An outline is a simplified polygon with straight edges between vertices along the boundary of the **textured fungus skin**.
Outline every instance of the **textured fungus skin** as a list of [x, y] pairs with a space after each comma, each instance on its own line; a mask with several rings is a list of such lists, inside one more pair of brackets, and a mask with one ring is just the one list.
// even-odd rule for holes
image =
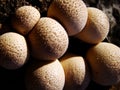
[[88, 61], [91, 68], [92, 73], [92, 77], [94, 81], [102, 85], [112, 85], [118, 83], [120, 80], [120, 48], [113, 44], [103, 42], [101, 43], [100, 43], [94, 46], [88, 50], [87, 55], [87, 57], [86, 55]]
[[63, 90], [64, 85], [65, 81], [65, 77], [63, 68], [59, 61], [57, 60], [53, 61], [45, 62], [35, 62], [31, 63], [31, 64], [28, 68], [26, 74], [25, 83], [26, 81], [26, 86], [27, 90]]
[[85, 90], [88, 85], [89, 85], [90, 81], [90, 74], [87, 66], [83, 58], [83, 57], [75, 55], [70, 53], [66, 53], [60, 60], [61, 63], [63, 67], [65, 74], [65, 82], [64, 89], [62, 90]]
[[68, 47], [69, 42], [67, 33], [66, 32], [62, 26], [55, 20], [51, 18], [45, 17], [43, 18], [41, 18], [35, 27], [29, 35], [28, 37], [31, 49], [31, 53], [32, 53], [31, 55], [38, 59], [47, 60], [54, 60], [62, 56], [66, 51]]
[[81, 31], [82, 31], [82, 30], [84, 27], [87, 21], [88, 14], [86, 6], [82, 0], [53, 0], [53, 1], [50, 6], [48, 10], [47, 16], [50, 17], [54, 18], [60, 22], [65, 28], [69, 36], [72, 36], [76, 34]]
[[5, 68], [8, 69], [17, 69], [24, 65], [28, 58], [28, 50], [25, 38], [21, 35], [16, 33], [10, 32], [8, 33], [6, 33], [0, 36], [0, 65]]
[[35, 7], [31, 6], [23, 6], [19, 8], [18, 8], [15, 13], [14, 16], [13, 18], [12, 16], [12, 25], [14, 29], [18, 32], [23, 35], [25, 35], [29, 33], [29, 31], [31, 31], [36, 24], [40, 18], [40, 13], [39, 12]]
[[90, 7], [88, 7], [88, 18], [87, 23], [85, 27], [81, 32], [76, 35], [76, 37], [83, 41], [91, 44], [95, 44], [100, 42], [104, 40], [107, 36], [109, 31], [109, 20], [105, 13], [102, 11], [96, 8]]

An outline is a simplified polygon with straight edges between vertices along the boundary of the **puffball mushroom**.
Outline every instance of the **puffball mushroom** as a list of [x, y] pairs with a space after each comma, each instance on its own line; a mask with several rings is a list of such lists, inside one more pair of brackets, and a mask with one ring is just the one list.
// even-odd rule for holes
[[29, 90], [63, 90], [64, 85], [65, 81], [65, 77], [63, 68], [61, 64], [58, 60], [59, 59], [57, 59], [53, 61], [43, 62], [35, 62], [31, 63], [27, 69], [26, 73], [25, 80], [26, 89]]
[[19, 33], [23, 35], [25, 35], [29, 33], [31, 31], [38, 21], [41, 15], [40, 14], [38, 10], [32, 6], [23, 6], [19, 8], [15, 11], [15, 13], [12, 18], [12, 25], [15, 30]]
[[97, 83], [103, 85], [113, 85], [119, 82], [120, 82], [120, 48], [117, 46], [111, 43], [103, 42], [100, 43], [90, 48], [87, 53], [86, 57], [91, 69], [92, 73], [92, 79]]
[[21, 35], [17, 33], [12, 32], [8, 32], [3, 34], [0, 36], [0, 66], [1, 66], [7, 69], [17, 69], [23, 66], [27, 60], [28, 58], [28, 50], [25, 38]]
[[85, 27], [81, 32], [76, 35], [77, 38], [85, 42], [92, 44], [96, 44], [104, 40], [107, 35], [109, 31], [109, 22], [108, 18], [105, 13], [102, 13], [104, 12], [96, 8], [90, 7], [88, 7], [88, 19], [87, 23]]
[[35, 58], [45, 60], [54, 60], [62, 56], [66, 51], [68, 47], [68, 43], [69, 43], [67, 32], [65, 30], [62, 26], [61, 24], [60, 24], [55, 20], [51, 18], [45, 17], [44, 17], [40, 19], [37, 24], [31, 32], [29, 33], [28, 38], [29, 44], [31, 51], [31, 55]]
[[69, 36], [72, 36], [76, 34], [81, 31], [82, 31], [82, 30], [86, 24], [88, 16], [88, 12], [85, 4], [82, 0], [53, 0], [53, 1], [48, 9], [48, 11], [47, 16], [50, 17], [51, 17], [59, 21], [63, 26], [66, 30]]
[[85, 64], [85, 59], [84, 61], [83, 57], [75, 55], [76, 54], [66, 53], [60, 60], [61, 63], [63, 67], [65, 74], [65, 82], [64, 89], [62, 90], [85, 90], [89, 84], [90, 83], [90, 79], [91, 79], [89, 71], [86, 62]]

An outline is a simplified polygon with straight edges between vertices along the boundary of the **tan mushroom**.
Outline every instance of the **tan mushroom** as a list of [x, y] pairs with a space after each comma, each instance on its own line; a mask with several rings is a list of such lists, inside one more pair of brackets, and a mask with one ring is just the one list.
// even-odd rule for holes
[[113, 44], [105, 42], [102, 42], [90, 48], [87, 53], [86, 57], [91, 69], [92, 75], [92, 79], [97, 83], [103, 85], [113, 85], [119, 82], [120, 82], [120, 48], [117, 46]]
[[65, 81], [65, 77], [63, 68], [59, 61], [57, 59], [53, 61], [43, 62], [35, 62], [31, 63], [27, 69], [26, 75], [25, 78], [25, 83], [27, 90], [63, 90], [64, 85]]
[[69, 42], [67, 33], [66, 32], [64, 28], [55, 20], [51, 18], [45, 17], [43, 17], [43, 19], [42, 17], [34, 28], [29, 34], [28, 39], [30, 47], [31, 53], [31, 55], [35, 58], [45, 60], [54, 60], [61, 57], [66, 51], [68, 47]]
[[17, 33], [11, 32], [7, 32], [9, 33], [5, 33], [0, 36], [0, 66], [1, 66], [7, 69], [17, 69], [23, 66], [26, 62], [28, 58], [28, 54], [29, 56], [28, 51], [27, 44], [25, 38], [21, 35]]
[[96, 44], [104, 40], [108, 34], [109, 30], [109, 22], [108, 18], [105, 13], [102, 13], [104, 12], [96, 8], [90, 7], [88, 7], [88, 19], [87, 23], [85, 27], [81, 32], [76, 35], [77, 38], [85, 42], [92, 44]]
[[19, 33], [23, 35], [25, 35], [29, 33], [33, 28], [36, 24], [40, 18], [40, 14], [38, 10], [32, 6], [23, 6], [19, 8], [15, 11], [15, 13], [12, 18], [12, 25], [15, 30]]
[[82, 0], [53, 0], [53, 1], [48, 10], [47, 16], [50, 17], [51, 17], [59, 21], [63, 26], [66, 30], [69, 36], [72, 36], [76, 34], [81, 31], [82, 31], [82, 30], [86, 24], [88, 16], [88, 12], [85, 4]]

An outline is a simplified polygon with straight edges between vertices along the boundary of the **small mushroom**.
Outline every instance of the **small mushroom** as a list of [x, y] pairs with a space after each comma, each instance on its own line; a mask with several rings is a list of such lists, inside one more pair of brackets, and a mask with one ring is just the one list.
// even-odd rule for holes
[[65, 82], [64, 89], [62, 90], [85, 90], [88, 86], [90, 82], [91, 79], [89, 71], [86, 62], [85, 64], [85, 59], [84, 61], [83, 57], [73, 54], [67, 52], [61, 59], [60, 57], [60, 61], [63, 67], [65, 74]]
[[86, 25], [84, 29], [79, 33], [74, 37], [76, 37], [81, 40], [88, 43], [92, 44], [96, 44], [104, 40], [108, 34], [109, 30], [109, 22], [108, 18], [105, 13], [102, 13], [104, 12], [96, 8], [90, 7], [88, 7], [88, 20]]
[[23, 66], [27, 60], [28, 58], [28, 50], [25, 38], [21, 35], [17, 33], [12, 32], [8, 32], [3, 34], [0, 36], [0, 66], [1, 66], [7, 69], [17, 69]]
[[55, 61], [41, 62], [32, 62], [29, 66], [26, 71], [28, 72], [26, 72], [25, 81], [25, 85], [27, 90], [63, 90], [64, 85], [65, 81], [65, 77], [63, 68], [61, 64], [58, 60], [57, 58]]
[[68, 47], [69, 42], [67, 33], [63, 27], [55, 20], [51, 18], [45, 17], [44, 17], [40, 19], [37, 24], [31, 32], [29, 33], [28, 38], [31, 54], [34, 58], [45, 60], [54, 60], [62, 56], [66, 51]]
[[92, 74], [92, 79], [97, 83], [101, 85], [107, 85], [105, 86], [117, 84], [119, 81], [120, 83], [120, 48], [117, 46], [111, 43], [103, 42], [100, 43], [90, 48], [87, 53], [86, 58], [90, 67]]
[[50, 6], [48, 10], [47, 16], [50, 17], [51, 17], [59, 21], [63, 26], [66, 30], [69, 36], [72, 36], [76, 34], [81, 31], [82, 31], [82, 30], [86, 24], [88, 16], [88, 12], [85, 4], [82, 0], [53, 0], [53, 1]]
[[40, 17], [40, 14], [38, 10], [32, 6], [23, 6], [19, 8], [18, 8], [12, 18], [12, 25], [15, 30], [21, 34], [24, 35], [28, 34], [30, 31], [31, 30], [32, 30], [34, 26], [35, 26], [38, 21]]

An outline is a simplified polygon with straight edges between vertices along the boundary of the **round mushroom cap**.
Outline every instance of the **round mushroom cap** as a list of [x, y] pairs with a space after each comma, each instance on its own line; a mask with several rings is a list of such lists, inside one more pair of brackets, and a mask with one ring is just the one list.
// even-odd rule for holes
[[88, 12], [85, 4], [82, 0], [53, 0], [53, 1], [50, 6], [48, 10], [47, 16], [50, 17], [51, 17], [59, 21], [63, 26], [67, 32], [69, 36], [72, 36], [76, 34], [81, 31], [83, 31], [81, 30], [85, 27], [87, 20], [88, 16]]
[[108, 18], [104, 12], [96, 8], [90, 7], [88, 7], [88, 18], [87, 23], [85, 27], [81, 32], [76, 35], [76, 37], [85, 42], [92, 44], [96, 44], [104, 40], [108, 34], [109, 30], [109, 22]]
[[61, 63], [63, 67], [65, 74], [65, 83], [64, 90], [85, 90], [88, 86], [90, 82], [91, 79], [89, 71], [86, 62], [85, 64], [85, 59], [84, 61], [83, 57], [75, 55], [76, 54], [66, 53], [60, 60]]
[[23, 6], [19, 8], [15, 11], [15, 13], [12, 18], [12, 25], [15, 30], [19, 33], [23, 35], [25, 35], [29, 33], [33, 28], [36, 24], [40, 18], [40, 13], [39, 12], [35, 7], [31, 6]]
[[90, 48], [87, 53], [86, 57], [91, 69], [92, 75], [92, 79], [97, 83], [103, 85], [112, 85], [117, 83], [120, 82], [120, 48], [117, 46], [113, 44], [105, 42], [102, 42]]
[[2, 34], [0, 37], [0, 66], [1, 66], [7, 69], [17, 69], [23, 66], [27, 60], [28, 58], [28, 51], [27, 44], [25, 38], [21, 35], [17, 33], [11, 32], [7, 32], [9, 33]]
[[31, 63], [27, 69], [26, 75], [25, 78], [25, 82], [27, 90], [63, 90], [64, 85], [65, 81], [65, 77], [63, 68], [59, 61], [57, 60], [53, 61], [43, 62], [39, 62], [41, 61]]
[[64, 28], [55, 20], [51, 18], [45, 17], [44, 17], [40, 19], [37, 24], [34, 28], [29, 34], [28, 39], [30, 47], [31, 53], [31, 55], [35, 58], [45, 60], [54, 60], [62, 56], [66, 51], [68, 47], [69, 42], [67, 33], [66, 32]]

